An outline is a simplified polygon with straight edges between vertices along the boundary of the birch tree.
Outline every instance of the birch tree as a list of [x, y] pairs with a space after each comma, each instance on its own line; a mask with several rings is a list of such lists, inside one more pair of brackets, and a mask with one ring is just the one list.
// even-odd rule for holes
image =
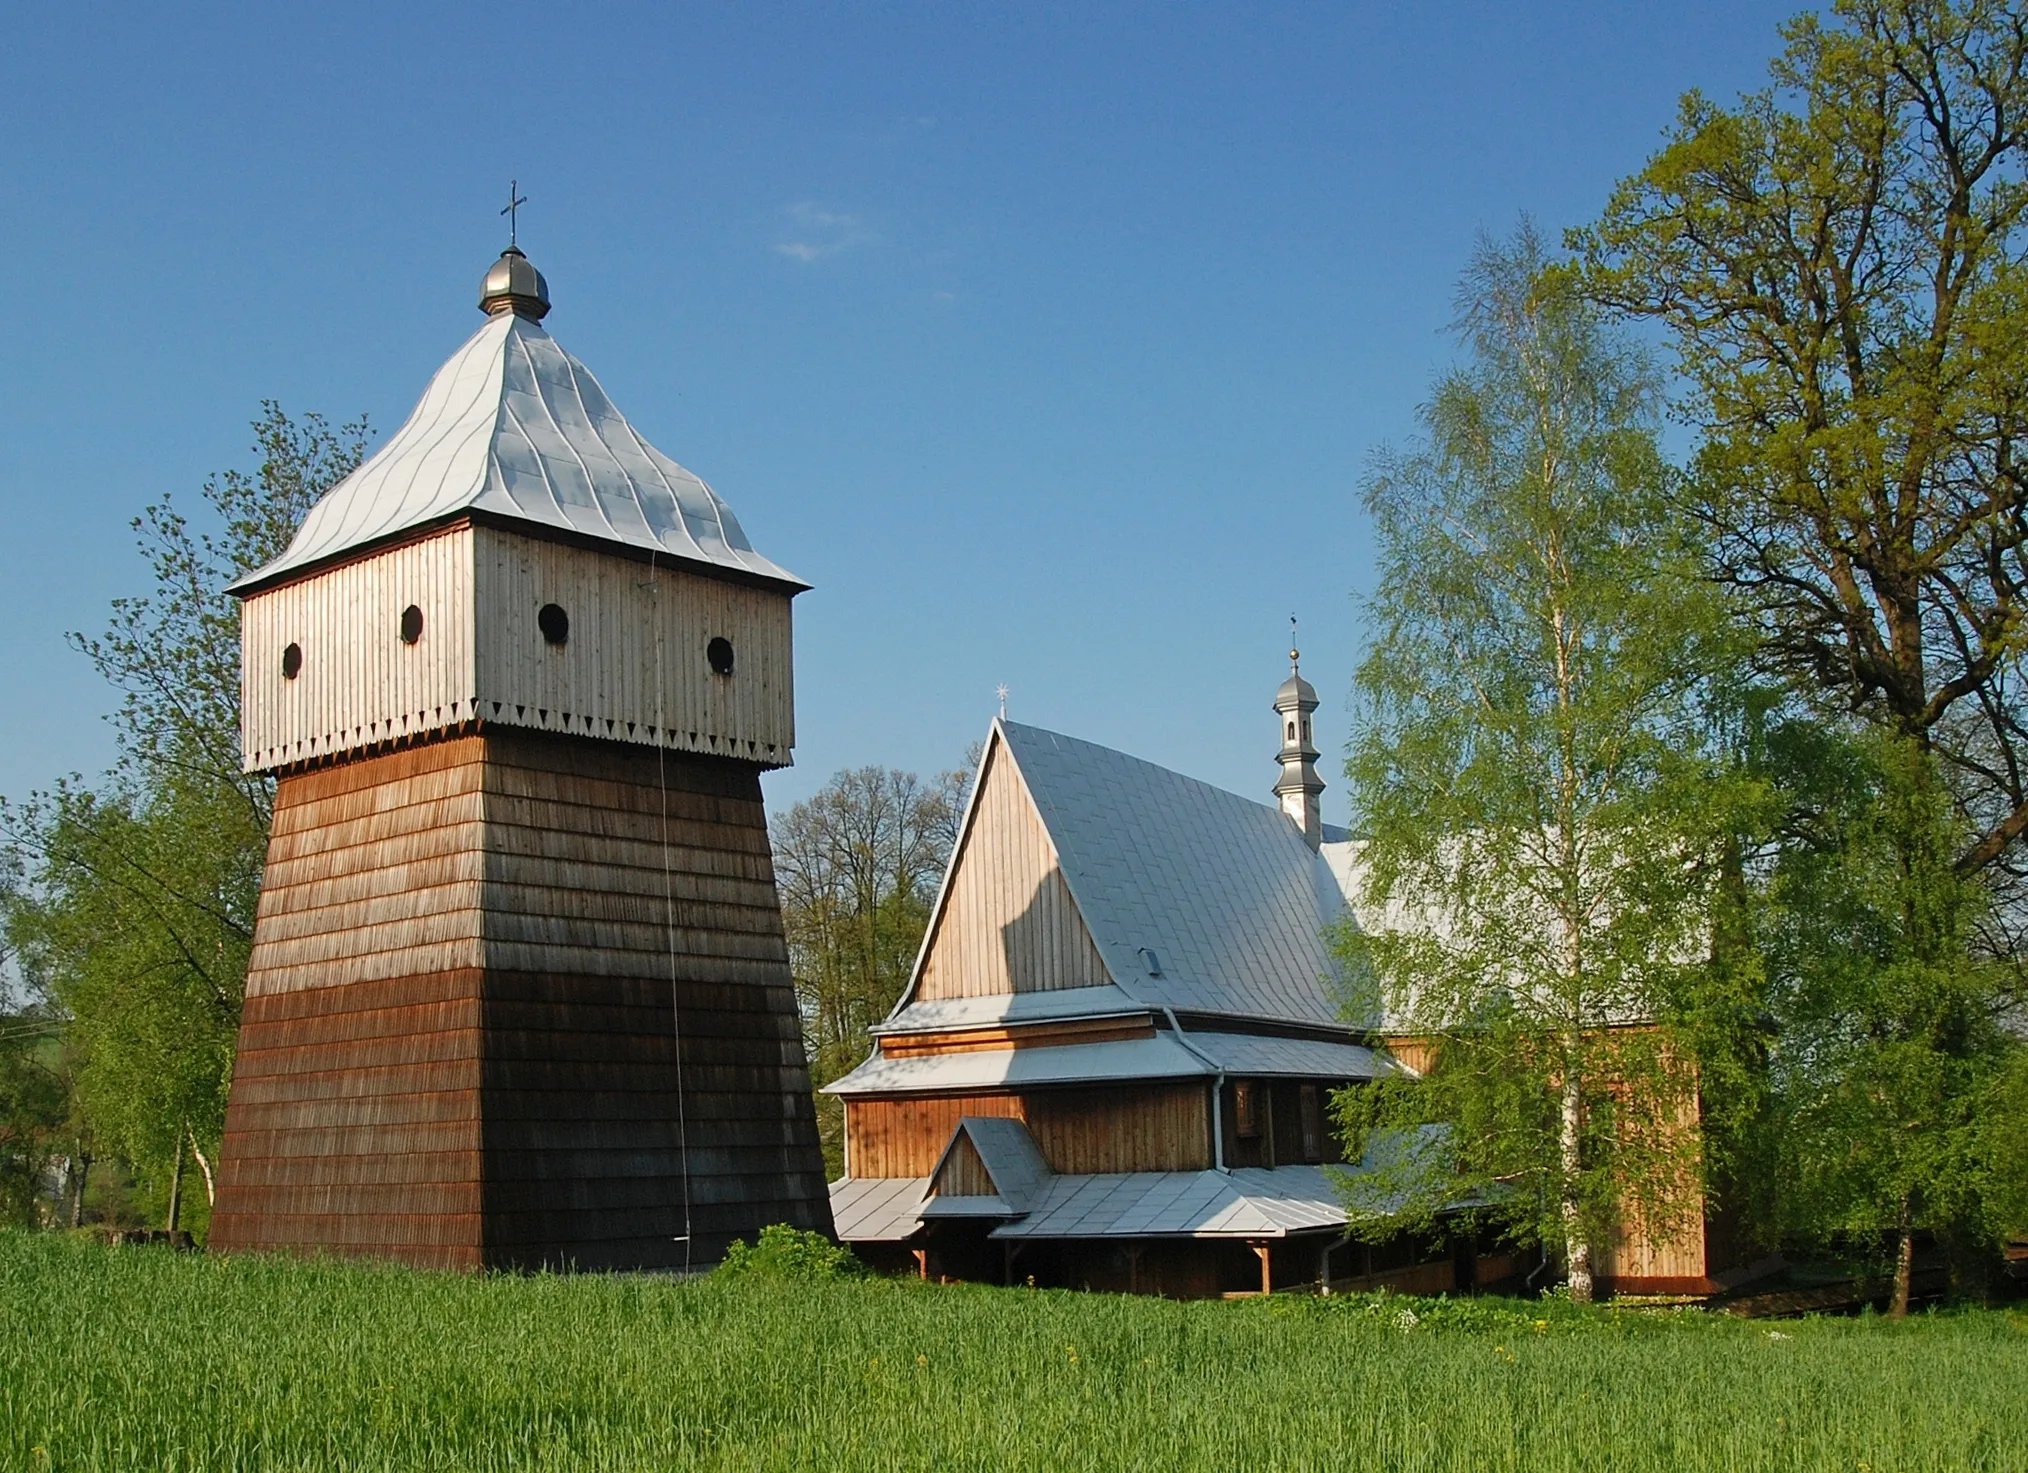
[[1365, 609], [1374, 644], [1357, 677], [1358, 712], [1348, 769], [1364, 867], [1361, 925], [1343, 939], [1353, 965], [1375, 980], [1395, 1031], [1413, 1035], [1431, 1057], [1427, 1078], [1342, 1093], [1339, 1116], [1356, 1140], [1377, 1126], [1448, 1125], [1442, 1169], [1395, 1182], [1411, 1216], [1463, 1200], [1486, 1201], [1512, 1232], [1559, 1248], [1574, 1299], [1590, 1299], [1596, 1247], [1615, 1225], [1637, 1217], [1654, 1230], [1699, 1204], [1690, 1061], [1667, 1020], [1706, 943], [1706, 896], [1717, 872], [1723, 780], [1707, 761], [1712, 680], [1726, 630], [1668, 494], [1671, 475], [1656, 442], [1657, 375], [1547, 263], [1537, 234], [1526, 224], [1509, 242], [1482, 241], [1460, 286], [1457, 326], [1467, 361], [1437, 382], [1411, 450], [1379, 456], [1365, 492], [1379, 541], [1379, 582]]

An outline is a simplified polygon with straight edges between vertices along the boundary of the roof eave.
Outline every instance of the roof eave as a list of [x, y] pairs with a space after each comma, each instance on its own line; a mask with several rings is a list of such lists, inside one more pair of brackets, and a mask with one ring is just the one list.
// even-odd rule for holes
[[603, 553], [742, 585], [786, 593], [790, 598], [814, 586], [792, 574], [776, 577], [734, 565], [689, 556], [467, 506], [296, 565], [278, 567], [273, 563], [244, 574], [227, 585], [224, 592], [242, 599], [327, 572], [336, 567], [371, 558], [391, 548], [422, 540], [465, 524], [504, 530], [532, 538]]

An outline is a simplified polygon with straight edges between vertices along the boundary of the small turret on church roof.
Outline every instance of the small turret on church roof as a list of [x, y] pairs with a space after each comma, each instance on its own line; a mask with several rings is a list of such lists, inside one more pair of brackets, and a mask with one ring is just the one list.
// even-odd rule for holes
[[484, 277], [480, 303], [489, 320], [438, 370], [410, 418], [370, 458], [317, 502], [282, 557], [233, 584], [233, 592], [246, 594], [409, 532], [465, 515], [498, 520], [534, 533], [613, 544], [796, 591], [808, 585], [754, 550], [729, 506], [702, 480], [651, 446], [614, 406], [590, 371], [558, 344], [539, 323], [550, 307], [546, 281], [518, 247], [509, 246]]
[[1299, 650], [1290, 648], [1291, 673], [1277, 691], [1274, 704], [1283, 733], [1278, 758], [1281, 774], [1273, 790], [1283, 811], [1301, 831], [1312, 850], [1319, 847], [1323, 839], [1320, 798], [1325, 786], [1314, 766], [1320, 754], [1313, 740], [1312, 716], [1320, 703], [1314, 687], [1299, 674]]

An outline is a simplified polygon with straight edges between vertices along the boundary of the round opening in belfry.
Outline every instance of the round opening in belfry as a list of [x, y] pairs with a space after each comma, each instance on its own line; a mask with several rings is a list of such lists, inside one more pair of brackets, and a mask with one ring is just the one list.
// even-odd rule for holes
[[708, 643], [706, 653], [709, 666], [716, 675], [729, 676], [734, 672], [735, 652], [731, 642], [723, 637], [714, 637]]
[[303, 654], [299, 644], [291, 642], [283, 650], [281, 658], [281, 669], [284, 679], [295, 680], [300, 672], [303, 661]]
[[565, 610], [554, 602], [541, 606], [537, 616], [538, 629], [547, 643], [556, 646], [562, 646], [567, 642], [569, 635], [569, 619]]
[[411, 604], [402, 612], [399, 629], [401, 641], [407, 645], [414, 645], [420, 641], [424, 625], [424, 615], [418, 606]]

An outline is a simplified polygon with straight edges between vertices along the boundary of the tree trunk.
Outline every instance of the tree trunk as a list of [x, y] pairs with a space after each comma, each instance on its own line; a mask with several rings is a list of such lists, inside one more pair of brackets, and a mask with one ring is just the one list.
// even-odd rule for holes
[[166, 1223], [167, 1231], [172, 1234], [179, 1229], [184, 1162], [184, 1141], [179, 1134], [171, 1180]]
[[73, 1196], [69, 1225], [74, 1229], [82, 1226], [85, 1193], [92, 1157], [89, 1152], [81, 1151], [76, 1156], [77, 1166], [73, 1179]]
[[1562, 1210], [1565, 1232], [1565, 1252], [1570, 1296], [1574, 1303], [1591, 1303], [1593, 1296], [1591, 1246], [1582, 1228], [1576, 1186], [1581, 1163], [1581, 1083], [1575, 1063], [1576, 1049], [1570, 1049], [1566, 1060], [1561, 1091], [1560, 1147], [1563, 1182]]
[[212, 1169], [192, 1129], [189, 1133], [189, 1145], [203, 1177], [208, 1205], [215, 1206], [215, 1183]]
[[1914, 1248], [1914, 1235], [1910, 1220], [1909, 1203], [1904, 1199], [1901, 1210], [1898, 1247], [1889, 1315], [1895, 1319], [1905, 1318], [1909, 1310], [1912, 1291]]

